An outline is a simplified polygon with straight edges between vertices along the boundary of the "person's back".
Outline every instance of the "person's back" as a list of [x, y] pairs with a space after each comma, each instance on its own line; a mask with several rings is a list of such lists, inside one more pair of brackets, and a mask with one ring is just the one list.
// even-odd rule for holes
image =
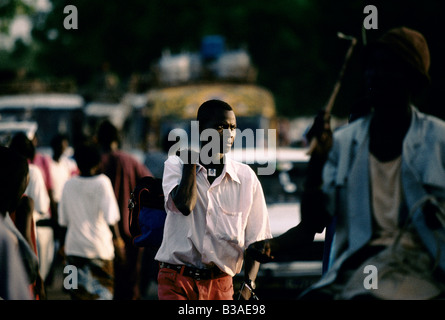
[[75, 176], [66, 182], [63, 189], [58, 212], [58, 221], [60, 226], [68, 228], [65, 239], [65, 251], [67, 263], [83, 271], [78, 273], [80, 290], [74, 289], [69, 292], [73, 299], [105, 299], [109, 300], [113, 298], [114, 273], [113, 260], [115, 255], [114, 238], [120, 238], [115, 232], [117, 222], [119, 218], [119, 211], [109, 178], [102, 174], [97, 174], [100, 161], [100, 154], [97, 148], [91, 145], [83, 145], [76, 148], [75, 156], [80, 172], [79, 176]]
[[138, 293], [135, 288], [137, 285], [136, 280], [139, 276], [138, 271], [140, 248], [133, 246], [129, 229], [129, 217], [128, 204], [130, 197], [130, 193], [135, 187], [138, 180], [146, 176], [152, 176], [151, 172], [131, 155], [123, 151], [119, 150], [119, 136], [117, 128], [110, 121], [104, 121], [99, 127], [97, 134], [97, 139], [102, 149], [102, 153], [101, 172], [105, 174], [110, 179], [113, 186], [115, 196], [118, 202], [121, 218], [119, 222], [119, 230], [122, 237], [125, 242], [126, 260], [126, 265], [116, 267], [116, 280], [115, 299], [120, 300], [136, 298]]
[[112, 243], [112, 234], [108, 226], [117, 222], [118, 213], [115, 201], [110, 195], [113, 196], [110, 181], [105, 175], [102, 174], [89, 177], [81, 176], [74, 177], [67, 181], [63, 190], [59, 211], [59, 224], [67, 226], [67, 233], [65, 243], [65, 251], [67, 255], [75, 255], [87, 258], [98, 258], [110, 260], [114, 258], [114, 249]]

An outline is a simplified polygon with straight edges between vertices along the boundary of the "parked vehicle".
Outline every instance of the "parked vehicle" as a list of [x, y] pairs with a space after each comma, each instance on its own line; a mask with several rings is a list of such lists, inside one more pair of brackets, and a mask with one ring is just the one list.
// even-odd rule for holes
[[52, 137], [58, 133], [66, 133], [71, 139], [82, 130], [83, 112], [84, 100], [80, 95], [74, 94], [64, 94], [47, 93], [43, 94], [22, 94], [16, 95], [0, 96], [0, 121], [13, 121], [17, 122], [30, 121], [37, 123], [38, 127], [37, 133], [38, 145], [44, 147], [49, 147]]
[[31, 139], [33, 138], [38, 128], [37, 122], [31, 121], [17, 121], [5, 120], [0, 122], [0, 146], [7, 146], [10, 144], [11, 140], [15, 134], [20, 132], [25, 133], [28, 138]]

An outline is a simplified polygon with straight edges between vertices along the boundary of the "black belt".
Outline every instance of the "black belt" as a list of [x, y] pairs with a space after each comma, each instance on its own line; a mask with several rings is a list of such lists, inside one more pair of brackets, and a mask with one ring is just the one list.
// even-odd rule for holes
[[54, 223], [52, 219], [43, 219], [36, 221], [36, 226], [41, 227], [53, 227], [54, 225]]
[[206, 269], [202, 269], [183, 265], [177, 265], [169, 264], [164, 262], [160, 262], [160, 268], [165, 268], [173, 270], [177, 272], [182, 275], [190, 277], [196, 280], [206, 280], [219, 278], [228, 275], [222, 271], [216, 266], [211, 268]]

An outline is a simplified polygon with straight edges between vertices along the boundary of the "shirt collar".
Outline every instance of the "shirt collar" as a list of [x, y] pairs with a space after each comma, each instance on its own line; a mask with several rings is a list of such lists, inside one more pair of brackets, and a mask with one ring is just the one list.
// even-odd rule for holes
[[[238, 176], [237, 171], [235, 167], [233, 162], [234, 160], [229, 157], [228, 158], [225, 154], [224, 158], [225, 164], [222, 173], [223, 178], [226, 174], [230, 176], [231, 179], [240, 184], [241, 184], [240, 180]], [[202, 170], [205, 170], [204, 166], [198, 163], [197, 166], [196, 171], [197, 173]]]
[[[225, 156], [225, 167], [224, 169], [225, 171], [232, 179], [233, 180], [238, 183], [241, 184], [240, 180], [238, 176], [237, 171], [234, 165], [234, 160], [229, 157]], [[224, 174], [224, 171], [223, 172]]]

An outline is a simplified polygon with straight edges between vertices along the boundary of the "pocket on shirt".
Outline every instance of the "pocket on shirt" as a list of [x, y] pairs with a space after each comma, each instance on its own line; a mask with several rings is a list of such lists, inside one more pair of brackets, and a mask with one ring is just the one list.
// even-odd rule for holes
[[224, 209], [224, 208], [220, 207], [216, 221], [215, 233], [218, 238], [226, 241], [235, 243], [239, 244], [243, 233], [242, 226], [242, 212], [230, 211]]

